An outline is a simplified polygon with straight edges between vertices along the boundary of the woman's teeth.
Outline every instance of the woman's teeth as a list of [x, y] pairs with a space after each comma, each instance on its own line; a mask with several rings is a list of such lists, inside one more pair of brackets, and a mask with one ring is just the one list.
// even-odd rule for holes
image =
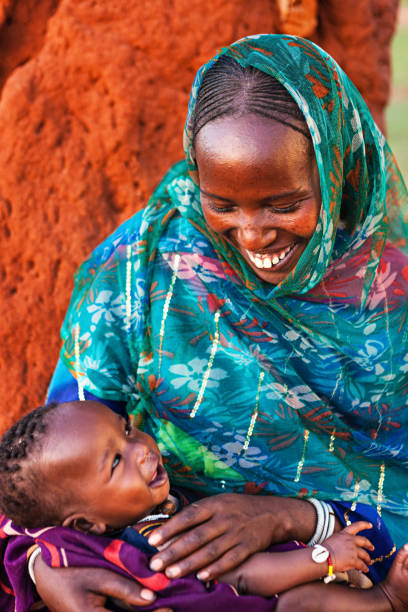
[[286, 258], [287, 254], [291, 251], [292, 245], [282, 250], [280, 253], [276, 253], [272, 256], [261, 255], [259, 254], [254, 254], [248, 251], [247, 252], [249, 258], [254, 265], [259, 269], [268, 269], [276, 265]]

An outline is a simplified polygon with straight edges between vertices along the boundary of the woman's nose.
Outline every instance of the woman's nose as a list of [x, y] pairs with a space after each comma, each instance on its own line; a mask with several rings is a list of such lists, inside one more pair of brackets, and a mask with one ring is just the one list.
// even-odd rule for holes
[[259, 251], [273, 243], [276, 239], [277, 231], [275, 228], [266, 227], [261, 223], [257, 223], [256, 219], [249, 221], [247, 220], [239, 225], [237, 235], [238, 241], [241, 246], [250, 251]]

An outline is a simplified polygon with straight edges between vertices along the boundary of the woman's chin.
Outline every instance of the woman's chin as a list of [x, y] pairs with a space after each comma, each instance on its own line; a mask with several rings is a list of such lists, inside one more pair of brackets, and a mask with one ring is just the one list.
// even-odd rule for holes
[[278, 285], [287, 275], [287, 274], [280, 273], [282, 274], [276, 273], [266, 273], [262, 270], [256, 269], [255, 267], [254, 271], [258, 278], [265, 282], [266, 282], [272, 285]]
[[246, 258], [247, 263], [259, 279], [270, 284], [277, 285], [284, 280], [296, 265], [297, 261], [293, 263], [290, 267], [286, 266], [282, 269], [266, 268], [260, 268]]

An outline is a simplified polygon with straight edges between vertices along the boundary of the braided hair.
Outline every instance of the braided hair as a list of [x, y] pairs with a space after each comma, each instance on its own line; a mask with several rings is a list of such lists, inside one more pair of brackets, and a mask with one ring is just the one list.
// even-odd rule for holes
[[18, 525], [28, 528], [35, 528], [59, 523], [60, 517], [61, 500], [49, 484], [44, 482], [40, 466], [36, 461], [40, 455], [47, 432], [49, 416], [59, 405], [55, 402], [35, 409], [27, 414], [10, 428], [2, 437], [0, 443], [0, 507], [3, 512]]
[[251, 66], [244, 67], [228, 55], [222, 55], [204, 75], [198, 94], [191, 122], [193, 144], [199, 131], [208, 123], [224, 115], [241, 116], [245, 114], [256, 114], [282, 123], [303, 134], [310, 140], [310, 134], [301, 110], [284, 86], [274, 77]]

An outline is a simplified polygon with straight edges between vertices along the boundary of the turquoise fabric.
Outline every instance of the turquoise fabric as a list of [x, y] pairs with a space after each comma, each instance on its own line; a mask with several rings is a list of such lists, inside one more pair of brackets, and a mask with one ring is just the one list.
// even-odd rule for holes
[[[52, 386], [63, 385], [64, 376], [75, 376], [80, 399], [86, 392], [110, 400], [126, 402], [128, 411], [159, 441], [173, 484], [191, 487], [205, 494], [226, 491], [304, 496], [368, 503], [378, 509], [399, 546], [405, 541], [408, 528], [408, 451], [406, 431], [408, 423], [408, 328], [407, 324], [408, 264], [406, 233], [407, 192], [386, 140], [374, 123], [359, 93], [333, 59], [309, 41], [290, 36], [264, 35], [246, 38], [222, 50], [244, 65], [252, 65], [276, 77], [297, 101], [309, 125], [320, 175], [322, 206], [317, 229], [294, 270], [277, 287], [260, 281], [233, 247], [209, 230], [202, 216], [189, 124], [202, 76], [216, 58], [200, 69], [193, 86], [185, 134], [186, 161], [171, 168], [143, 211], [137, 213], [96, 249], [76, 274], [76, 285], [62, 331], [64, 344], [60, 355], [66, 370], [59, 369]], [[346, 217], [339, 221], [341, 203]]]

